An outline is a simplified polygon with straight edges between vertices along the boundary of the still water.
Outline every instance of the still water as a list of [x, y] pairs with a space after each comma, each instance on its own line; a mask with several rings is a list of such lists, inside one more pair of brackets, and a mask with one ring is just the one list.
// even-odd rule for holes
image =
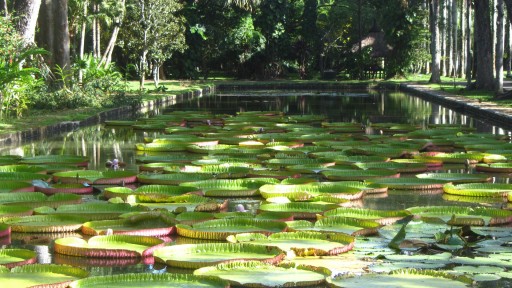
[[[476, 128], [477, 132], [509, 135], [509, 131], [461, 114], [454, 111], [405, 93], [393, 91], [243, 91], [219, 91], [214, 95], [201, 97], [154, 111], [149, 115], [140, 115], [136, 117], [145, 118], [155, 115], [175, 111], [209, 111], [219, 115], [235, 115], [239, 112], [252, 111], [280, 111], [290, 115], [326, 115], [331, 122], [346, 122], [361, 123], [369, 127], [373, 123], [392, 123], [412, 124], [425, 127], [429, 124], [454, 124]], [[107, 127], [99, 125], [64, 134], [57, 137], [16, 147], [1, 147], [1, 155], [13, 154], [28, 157], [42, 155], [59, 154], [88, 156], [90, 160], [89, 169], [104, 170], [106, 161], [116, 158], [127, 164], [125, 170], [138, 171], [136, 160], [138, 153], [135, 149], [135, 144], [143, 142], [143, 137], [156, 135], [161, 132], [150, 132], [120, 127]], [[378, 209], [400, 209], [421, 205], [470, 205], [445, 200], [442, 193], [415, 193], [406, 197], [407, 191], [389, 191], [386, 197], [366, 197], [356, 206]], [[76, 259], [59, 255], [51, 255], [46, 239], [32, 238], [26, 235], [13, 235], [13, 243], [18, 246], [32, 248], [39, 252], [41, 263], [58, 263], [75, 264]], [[85, 260], [79, 266], [86, 266], [95, 275], [147, 271], [160, 272], [165, 271], [166, 267], [142, 264], [126, 265], [121, 263], [89, 263]], [[462, 165], [446, 165], [441, 172], [459, 172], [470, 173], [474, 171]], [[257, 204], [258, 200], [235, 199], [233, 203]], [[509, 178], [495, 177], [496, 182], [509, 182]], [[483, 203], [490, 206], [500, 206], [504, 203]]]

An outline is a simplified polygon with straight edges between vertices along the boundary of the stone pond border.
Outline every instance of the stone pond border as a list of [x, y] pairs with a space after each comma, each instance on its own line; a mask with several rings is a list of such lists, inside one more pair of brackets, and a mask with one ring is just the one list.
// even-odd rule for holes
[[470, 99], [466, 97], [450, 94], [446, 92], [432, 89], [426, 85], [408, 83], [396, 84], [375, 84], [339, 83], [305, 82], [301, 83], [279, 82], [266, 82], [262, 83], [238, 84], [233, 83], [225, 84], [221, 83], [214, 86], [207, 86], [203, 88], [174, 95], [164, 96], [158, 99], [146, 101], [138, 107], [124, 106], [101, 112], [86, 119], [78, 121], [66, 121], [46, 126], [4, 134], [0, 134], [0, 145], [15, 145], [53, 137], [63, 133], [70, 132], [84, 127], [103, 123], [107, 120], [125, 119], [127, 115], [133, 115], [139, 112], [146, 112], [157, 108], [179, 103], [183, 101], [211, 93], [216, 90], [272, 89], [332, 89], [341, 90], [349, 88], [359, 88], [363, 89], [381, 87], [385, 89], [394, 89], [409, 92], [424, 99], [433, 101], [464, 114], [486, 120], [501, 127], [512, 130], [512, 108], [504, 107], [494, 103]]

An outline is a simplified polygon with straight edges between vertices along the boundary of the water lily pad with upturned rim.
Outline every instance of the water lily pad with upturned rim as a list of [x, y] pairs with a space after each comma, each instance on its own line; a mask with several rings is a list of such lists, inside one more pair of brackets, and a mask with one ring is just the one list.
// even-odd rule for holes
[[303, 202], [293, 202], [291, 203], [273, 203], [263, 204], [258, 208], [259, 212], [263, 211], [270, 212], [285, 212], [292, 213], [295, 219], [316, 219], [317, 214], [322, 214], [326, 211], [340, 207], [335, 204], [322, 204]]
[[327, 269], [308, 266], [296, 265], [282, 265], [276, 266], [259, 262], [235, 262], [200, 268], [194, 271], [194, 275], [215, 276], [228, 281], [235, 286], [254, 287], [320, 287], [325, 281], [325, 277], [332, 272]]
[[193, 238], [215, 240], [225, 240], [227, 236], [239, 233], [261, 233], [267, 235], [273, 233], [282, 232], [286, 230], [287, 225], [283, 222], [268, 220], [258, 220], [251, 218], [229, 218], [227, 219], [218, 219], [206, 221], [194, 224], [192, 226], [180, 224], [176, 225], [178, 235]]
[[0, 265], [10, 269], [11, 268], [28, 264], [32, 264], [37, 262], [37, 256], [35, 252], [31, 250], [25, 249], [0, 249]]
[[403, 178], [378, 178], [368, 179], [366, 182], [373, 184], [378, 184], [387, 186], [389, 189], [404, 190], [427, 190], [442, 189], [444, 184], [448, 183], [444, 180], [432, 179], [408, 178]]
[[8, 224], [13, 232], [34, 233], [54, 233], [71, 232], [80, 230], [83, 223], [86, 222], [86, 219], [76, 215], [68, 215], [64, 216], [60, 215], [34, 215], [28, 216], [14, 217], [4, 221], [4, 223]]
[[493, 178], [488, 175], [484, 174], [476, 174], [454, 173], [424, 173], [422, 174], [417, 174], [416, 177], [422, 179], [430, 179], [445, 180], [446, 182], [450, 182], [455, 184], [466, 183], [478, 183], [489, 182]]
[[143, 214], [127, 217], [122, 219], [108, 220], [103, 220], [87, 222], [82, 225], [82, 233], [89, 235], [106, 235], [110, 229], [113, 234], [124, 235], [151, 236], [159, 237], [174, 234], [176, 221], [174, 219], [161, 214], [141, 213]]
[[266, 184], [279, 183], [279, 180], [274, 178], [245, 178], [243, 179], [215, 179], [192, 182], [181, 183], [180, 186], [195, 187], [201, 189], [205, 196], [214, 197], [233, 197], [252, 196], [259, 195], [259, 188]]
[[456, 276], [451, 275], [445, 272], [430, 270], [423, 270], [408, 269], [404, 270], [398, 270], [394, 271], [389, 274], [366, 274], [359, 276], [342, 275], [335, 277], [328, 277], [327, 281], [331, 287], [342, 287], [346, 288], [357, 287], [372, 287], [377, 285], [384, 287], [416, 287], [420, 288], [441, 287], [468, 287], [468, 285], [472, 284], [472, 280], [466, 277]]
[[206, 180], [211, 179], [210, 175], [203, 174], [183, 173], [173, 173], [171, 174], [138, 174], [137, 176], [138, 182], [145, 184], [149, 184], [172, 185], [179, 185], [180, 183], [187, 182]]
[[383, 225], [387, 225], [393, 223], [406, 217], [412, 214], [408, 210], [378, 210], [357, 208], [345, 207], [340, 207], [335, 209], [327, 211], [324, 214], [325, 217], [339, 216], [344, 217], [348, 217], [369, 220], [375, 221]]
[[64, 155], [40, 155], [42, 156], [28, 157], [22, 158], [20, 161], [21, 164], [37, 165], [38, 164], [71, 164], [78, 167], [87, 167], [89, 162], [89, 157], [84, 156]]
[[350, 251], [354, 246], [355, 237], [342, 233], [332, 233], [309, 231], [299, 231], [297, 232], [289, 232], [277, 233], [267, 236], [256, 233], [245, 233], [232, 235], [227, 238], [227, 241], [235, 243], [249, 243], [252, 245], [275, 246], [285, 251], [293, 251], [295, 255], [300, 257], [309, 256], [331, 256], [336, 255]]
[[476, 197], [506, 197], [512, 193], [512, 184], [496, 183], [474, 183], [454, 185], [450, 183], [443, 185], [443, 189], [445, 193], [453, 195], [467, 196]]
[[164, 263], [170, 266], [191, 269], [197, 269], [202, 267], [216, 265], [222, 263], [227, 263], [235, 261], [260, 261], [271, 264], [278, 264], [285, 256], [283, 250], [275, 247], [269, 247], [244, 243], [207, 243], [203, 244], [188, 244], [168, 246], [156, 250], [154, 253], [155, 261]]
[[6, 287], [67, 287], [70, 282], [86, 277], [90, 274], [83, 269], [66, 265], [46, 264], [30, 264], [12, 268], [10, 271], [6, 268], [0, 269], [0, 282]]
[[59, 172], [53, 174], [53, 181], [57, 183], [83, 183], [103, 185], [114, 185], [123, 183], [126, 184], [135, 183], [137, 180], [137, 173], [129, 171], [107, 171], [85, 170], [77, 170], [73, 171]]
[[512, 222], [512, 211], [501, 209], [482, 207], [469, 207], [447, 206], [427, 206], [423, 207], [419, 206], [420, 207], [411, 207], [406, 209], [412, 213], [412, 214], [424, 221], [432, 221], [442, 223], [446, 223], [450, 225], [465, 225], [478, 226], [499, 225]]
[[111, 235], [107, 236], [94, 236], [87, 241], [78, 237], [61, 238], [54, 241], [54, 251], [57, 253], [73, 256], [85, 257], [108, 258], [122, 258], [145, 257], [152, 256], [154, 250], [161, 247], [165, 244], [164, 240], [153, 237], [126, 235]]
[[165, 287], [171, 285], [170, 283], [176, 287], [199, 288], [207, 287], [220, 288], [225, 288], [229, 287], [229, 283], [216, 277], [204, 277], [187, 274], [181, 274], [165, 273], [161, 274], [149, 273], [132, 273], [128, 274], [122, 274], [90, 277], [72, 282], [68, 287], [75, 288], [109, 288], [120, 287], [125, 288], [129, 285], [133, 287]]
[[488, 164], [477, 164], [475, 167], [476, 171], [482, 172], [499, 173], [512, 173], [512, 163], [492, 163]]
[[34, 192], [34, 186], [30, 183], [22, 181], [12, 181], [6, 180], [4, 181], [0, 181], [0, 193], [9, 192]]
[[49, 187], [45, 187], [35, 186], [34, 190], [37, 192], [41, 192], [45, 194], [46, 195], [52, 195], [58, 193], [81, 194], [89, 194], [93, 193], [93, 186], [84, 186], [83, 184], [75, 183], [60, 183], [62, 184], [56, 183], [58, 184], [53, 184]]

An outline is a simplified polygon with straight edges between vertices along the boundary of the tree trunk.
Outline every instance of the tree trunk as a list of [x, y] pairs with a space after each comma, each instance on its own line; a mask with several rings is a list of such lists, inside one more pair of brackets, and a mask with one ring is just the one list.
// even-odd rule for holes
[[432, 58], [431, 71], [431, 77], [429, 81], [431, 83], [441, 83], [440, 74], [440, 52], [438, 43], [439, 33], [439, 0], [432, 0], [430, 4], [430, 18], [431, 40], [431, 54]]
[[512, 29], [512, 25], [509, 21], [506, 26], [507, 27], [506, 30], [507, 34], [506, 35], [508, 36], [506, 42], [507, 45], [506, 50], [508, 55], [507, 62], [507, 77], [511, 77], [512, 75], [511, 70], [512, 72]]
[[457, 14], [458, 16], [457, 9], [457, 1], [455, 0], [451, 0], [451, 6], [452, 4], [451, 10], [452, 14], [451, 18], [452, 24], [451, 23], [452, 31], [452, 50], [451, 48], [452, 54], [451, 52], [452, 66], [451, 74], [450, 76], [456, 77], [458, 73], [458, 57], [459, 53], [458, 48], [459, 47], [458, 42], [458, 35]]
[[3, 17], [8, 17], [9, 15], [8, 7], [7, 4], [7, 0], [0, 0], [0, 12]]
[[71, 65], [70, 56], [70, 43], [68, 23], [68, 0], [54, 0], [54, 14], [55, 18], [53, 19], [55, 23], [54, 54], [55, 64], [65, 70], [70, 69]]
[[475, 87], [478, 89], [490, 90], [494, 90], [493, 62], [492, 51], [492, 35], [490, 19], [490, 5], [489, 0], [479, 0], [474, 2], [475, 12], [475, 49], [478, 56], [476, 66], [477, 66]]
[[466, 44], [466, 67], [465, 65], [466, 71], [467, 87], [471, 87], [472, 75], [472, 66], [473, 58], [472, 60], [471, 39], [471, 26], [472, 28], [471, 19], [471, 0], [465, 0], [466, 2], [466, 14], [465, 18], [466, 26], [466, 40], [465, 38]]
[[[109, 64], [111, 61], [112, 52], [113, 52], [120, 29], [124, 16], [124, 13], [120, 13], [122, 14], [114, 18], [114, 29], [112, 33], [111, 37], [105, 50], [102, 57], [100, 64]], [[121, 1], [123, 8], [125, 5], [125, 0]]]
[[441, 75], [445, 76], [449, 73], [447, 72], [448, 68], [447, 41], [447, 36], [449, 35], [447, 32], [448, 24], [449, 22], [447, 18], [446, 3], [449, 0], [438, 0], [440, 4], [440, 8], [439, 21], [440, 32], [439, 36], [441, 48]]
[[[87, 10], [88, 5], [88, 1], [84, 1], [83, 4], [83, 15], [84, 19], [81, 25], [81, 29], [79, 57], [82, 61], [84, 59], [85, 47], [86, 27], [86, 22], [85, 17], [86, 19], [88, 12], [87, 14], [88, 8]], [[79, 76], [78, 74], [79, 83], [82, 83], [83, 75], [83, 69], [79, 69]]]
[[460, 15], [459, 19], [460, 23], [460, 32], [461, 36], [459, 60], [459, 66], [458, 68], [459, 72], [457, 76], [461, 78], [465, 77], [466, 75], [465, 69], [466, 67], [466, 45], [464, 45], [464, 41], [466, 40], [466, 21], [464, 21], [464, 17], [467, 7], [466, 0], [463, 0], [461, 4], [460, 11]]
[[495, 90], [497, 94], [503, 93], [503, 66], [504, 44], [504, 5], [503, 0], [497, 0], [496, 3], [497, 16], [496, 21], [496, 37], [495, 60], [495, 71], [496, 77], [495, 86]]
[[15, 0], [14, 5], [15, 17], [17, 17], [16, 25], [16, 29], [23, 40], [25, 46], [31, 44], [35, 42], [35, 30], [41, 4], [41, 0]]

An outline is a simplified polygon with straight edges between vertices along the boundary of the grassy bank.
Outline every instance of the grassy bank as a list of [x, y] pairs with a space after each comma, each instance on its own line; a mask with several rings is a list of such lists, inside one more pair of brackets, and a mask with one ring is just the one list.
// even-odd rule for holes
[[[78, 121], [86, 119], [98, 113], [110, 109], [108, 108], [82, 108], [78, 109], [53, 111], [43, 110], [35, 110], [27, 111], [22, 118], [5, 120], [0, 123], [0, 134], [10, 133], [16, 131], [24, 131], [32, 128], [45, 126], [61, 122], [70, 121]], [[145, 93], [140, 93], [139, 88], [139, 83], [136, 81], [127, 82], [127, 91], [131, 96], [140, 97], [140, 101], [146, 101], [158, 99], [164, 96], [177, 95], [182, 93], [199, 89], [203, 87], [222, 83], [227, 84], [247, 85], [258, 84], [258, 85], [275, 83], [275, 81], [239, 81], [220, 77], [216, 77], [210, 81], [181, 81], [177, 80], [161, 81], [159, 87], [155, 88], [153, 82], [148, 81], [145, 85]], [[397, 84], [402, 83], [416, 83], [429, 86], [431, 89], [464, 96], [473, 99], [494, 102], [504, 106], [512, 106], [512, 100], [494, 100], [494, 93], [490, 91], [470, 90], [465, 90], [465, 80], [442, 77], [442, 84], [434, 84], [428, 83], [429, 75], [413, 75], [406, 78], [387, 80], [381, 82]], [[283, 80], [284, 83], [332, 83], [352, 85], [355, 84], [375, 84], [380, 82], [375, 80], [358, 81], [356, 80], [338, 81], [302, 80]]]

